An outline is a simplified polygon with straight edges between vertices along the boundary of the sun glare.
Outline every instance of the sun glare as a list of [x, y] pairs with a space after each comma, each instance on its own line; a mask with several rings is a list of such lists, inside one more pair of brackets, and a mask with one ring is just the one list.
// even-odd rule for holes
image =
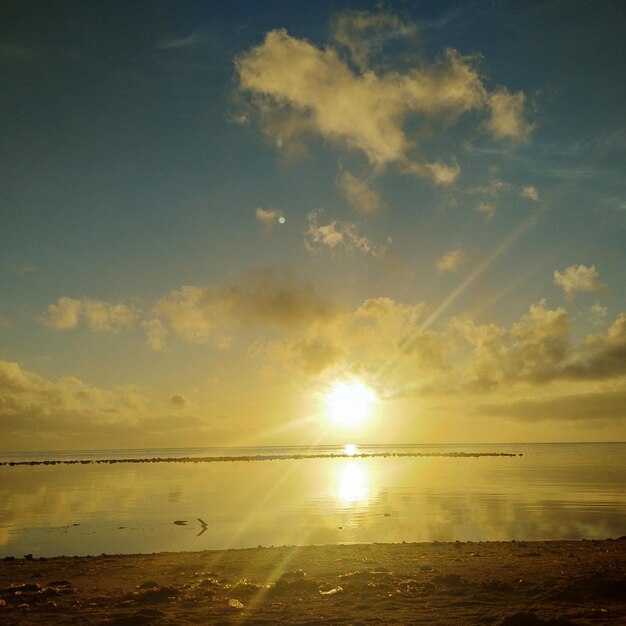
[[376, 394], [372, 389], [360, 381], [340, 381], [335, 383], [326, 396], [326, 403], [329, 417], [335, 425], [345, 427], [357, 426], [363, 423], [369, 416], [376, 400]]

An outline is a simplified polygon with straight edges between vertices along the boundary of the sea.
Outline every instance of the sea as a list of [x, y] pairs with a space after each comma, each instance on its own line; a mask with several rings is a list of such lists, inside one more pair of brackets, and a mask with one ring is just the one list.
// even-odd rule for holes
[[107, 450], [0, 453], [0, 557], [32, 555], [38, 557], [226, 549], [270, 546], [380, 542], [422, 542], [599, 539], [626, 535], [626, 443], [537, 443], [528, 444], [399, 445]]

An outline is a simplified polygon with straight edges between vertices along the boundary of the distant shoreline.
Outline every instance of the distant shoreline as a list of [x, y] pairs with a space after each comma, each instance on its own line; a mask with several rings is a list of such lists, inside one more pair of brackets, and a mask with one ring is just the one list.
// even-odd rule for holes
[[78, 465], [132, 463], [196, 463], [219, 462], [241, 462], [279, 460], [325, 459], [346, 458], [350, 459], [363, 458], [416, 457], [476, 458], [481, 457], [512, 457], [523, 456], [523, 453], [491, 452], [383, 452], [379, 453], [356, 453], [351, 455], [344, 453], [290, 454], [222, 456], [200, 457], [163, 457], [108, 459], [86, 459], [74, 460], [70, 459], [60, 460], [0, 461], [0, 466], [29, 466], [52, 465]]

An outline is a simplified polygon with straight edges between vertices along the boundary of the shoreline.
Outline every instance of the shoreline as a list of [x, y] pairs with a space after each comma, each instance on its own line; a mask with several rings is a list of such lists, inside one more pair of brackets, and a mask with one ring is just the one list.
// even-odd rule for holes
[[626, 536], [618, 539], [538, 541], [371, 544], [265, 547], [211, 551], [39, 558], [5, 558], [0, 561], [0, 619], [7, 624], [118, 624], [255, 623], [262, 624], [369, 623], [538, 625], [595, 624], [626, 624]]

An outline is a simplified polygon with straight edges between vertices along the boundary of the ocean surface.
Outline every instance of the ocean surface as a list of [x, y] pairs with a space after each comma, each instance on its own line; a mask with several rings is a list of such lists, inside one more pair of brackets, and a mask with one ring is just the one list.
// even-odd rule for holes
[[361, 446], [346, 450], [343, 446], [114, 450], [0, 454], [0, 515], [0, 556], [41, 556], [131, 553], [333, 543], [380, 542], [593, 539], [626, 535], [626, 443], [580, 443], [572, 444], [508, 444]]

